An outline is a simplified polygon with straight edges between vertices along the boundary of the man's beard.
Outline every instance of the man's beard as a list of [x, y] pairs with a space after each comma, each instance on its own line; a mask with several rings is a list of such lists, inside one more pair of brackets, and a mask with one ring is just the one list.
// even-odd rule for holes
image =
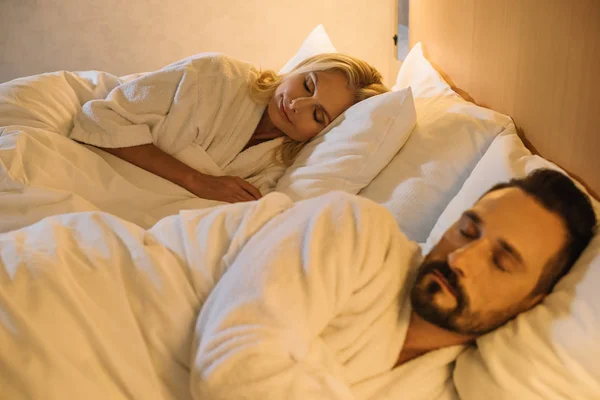
[[[411, 292], [411, 301], [413, 309], [420, 317], [432, 324], [447, 330], [461, 334], [479, 336], [495, 329], [503, 324], [516, 314], [515, 310], [509, 309], [498, 312], [490, 312], [483, 314], [479, 312], [473, 312], [470, 307], [469, 299], [457, 276], [445, 261], [429, 261], [425, 260], [422, 264]], [[435, 271], [439, 272], [446, 280], [456, 296], [456, 306], [452, 309], [446, 309], [437, 305], [434, 300], [443, 289], [440, 284], [435, 280], [425, 284], [424, 280], [427, 275], [435, 273]]]
[[[419, 316], [430, 323], [450, 331], [462, 333], [467, 333], [461, 325], [458, 320], [468, 308], [468, 299], [456, 275], [445, 261], [424, 261], [420, 269], [414, 285], [411, 291], [411, 301], [413, 309]], [[426, 284], [424, 283], [425, 277], [435, 273], [435, 270], [444, 277], [456, 296], [456, 306], [452, 309], [446, 309], [439, 306], [434, 301], [437, 295], [444, 290], [439, 282], [432, 280]]]

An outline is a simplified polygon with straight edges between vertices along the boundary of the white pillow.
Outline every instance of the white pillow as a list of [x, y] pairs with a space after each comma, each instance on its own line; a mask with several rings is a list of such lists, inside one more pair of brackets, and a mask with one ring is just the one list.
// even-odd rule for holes
[[330, 39], [323, 25], [318, 25], [307, 37], [296, 54], [280, 69], [279, 73], [288, 73], [298, 64], [302, 61], [308, 58], [319, 54], [328, 53], [336, 53], [337, 51]]
[[414, 105], [411, 90], [408, 88], [401, 91], [387, 93], [369, 98], [352, 106], [341, 115], [327, 128], [305, 146], [300, 152], [294, 162], [286, 171], [278, 183], [275, 190], [285, 193], [295, 201], [320, 195], [333, 190], [341, 190], [355, 195], [370, 182], [387, 164], [408, 139], [416, 121]]
[[[598, 399], [600, 394], [600, 307], [600, 293], [597, 288], [600, 281], [600, 233], [596, 236], [568, 275], [563, 278], [543, 303], [492, 333], [483, 336], [477, 340], [477, 348], [471, 348], [459, 356], [454, 375], [456, 386], [462, 400], [497, 399]], [[521, 177], [538, 168], [550, 168], [561, 171], [557, 166], [538, 156], [531, 155], [515, 133], [498, 136], [477, 165], [458, 194], [450, 203], [436, 224], [427, 241], [429, 249], [443, 234], [481, 195], [495, 184], [516, 177]], [[593, 202], [598, 216], [600, 207], [599, 202]]]
[[418, 242], [424, 242], [438, 217], [457, 192], [496, 135], [504, 131], [514, 131], [515, 127], [510, 118], [494, 111], [477, 106], [464, 100], [455, 93], [424, 57], [421, 45], [417, 44], [412, 49], [401, 67], [394, 90], [400, 90], [408, 86], [412, 88], [417, 116], [417, 123], [409, 139], [402, 149], [371, 183], [359, 194], [386, 206], [394, 215], [399, 225], [409, 238]]

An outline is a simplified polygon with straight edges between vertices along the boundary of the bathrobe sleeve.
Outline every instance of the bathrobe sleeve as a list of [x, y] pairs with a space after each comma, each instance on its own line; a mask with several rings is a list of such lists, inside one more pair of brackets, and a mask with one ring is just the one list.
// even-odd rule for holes
[[188, 125], [193, 123], [198, 94], [198, 73], [193, 62], [187, 61], [146, 75], [117, 87], [110, 92], [106, 99], [99, 99], [86, 102], [76, 117], [70, 137], [78, 141], [99, 147], [112, 148], [128, 147], [152, 143], [171, 154], [177, 141], [181, 146], [193, 142], [194, 130]]
[[196, 326], [191, 377], [191, 390], [194, 399], [299, 400], [349, 400], [355, 398], [343, 376], [343, 369], [319, 336], [356, 290], [382, 291], [381, 280], [376, 278], [385, 261], [392, 230], [396, 228], [392, 217], [388, 218], [379, 206], [366, 200], [339, 193], [332, 194], [298, 203], [294, 207], [272, 220], [248, 242], [230, 266], [204, 304]]
[[110, 92], [106, 99], [93, 100], [84, 104], [74, 121], [74, 126], [70, 134], [71, 138], [84, 143], [105, 148], [120, 148], [153, 143], [167, 153], [176, 154], [194, 142], [199, 134], [206, 134], [206, 129], [200, 132], [198, 113], [202, 113], [202, 120], [212, 124], [216, 123], [214, 117], [217, 110], [228, 106], [223, 96], [231, 96], [239, 91], [241, 85], [247, 84], [250, 65], [216, 53], [204, 53], [170, 65], [158, 71], [144, 75], [134, 80], [121, 84]]

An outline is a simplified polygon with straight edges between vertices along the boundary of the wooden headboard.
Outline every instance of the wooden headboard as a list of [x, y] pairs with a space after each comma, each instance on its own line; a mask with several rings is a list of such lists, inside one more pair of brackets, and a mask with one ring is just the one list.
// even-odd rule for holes
[[532, 150], [562, 167], [588, 187], [597, 199], [600, 194], [600, 0], [595, 0], [410, 0], [410, 46], [422, 41], [426, 56], [459, 93], [469, 100], [513, 117], [523, 139]]

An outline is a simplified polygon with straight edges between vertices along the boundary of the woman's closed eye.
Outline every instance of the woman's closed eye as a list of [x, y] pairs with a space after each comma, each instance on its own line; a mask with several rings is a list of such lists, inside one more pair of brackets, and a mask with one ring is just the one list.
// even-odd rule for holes
[[325, 122], [324, 116], [322, 110], [319, 109], [319, 107], [315, 107], [315, 109], [313, 113], [313, 117], [316, 122], [324, 126]]
[[312, 86], [312, 81], [309, 75], [306, 75], [304, 81], [304, 87], [307, 92], [311, 95], [313, 94], [313, 89], [312, 91], [313, 84]]

